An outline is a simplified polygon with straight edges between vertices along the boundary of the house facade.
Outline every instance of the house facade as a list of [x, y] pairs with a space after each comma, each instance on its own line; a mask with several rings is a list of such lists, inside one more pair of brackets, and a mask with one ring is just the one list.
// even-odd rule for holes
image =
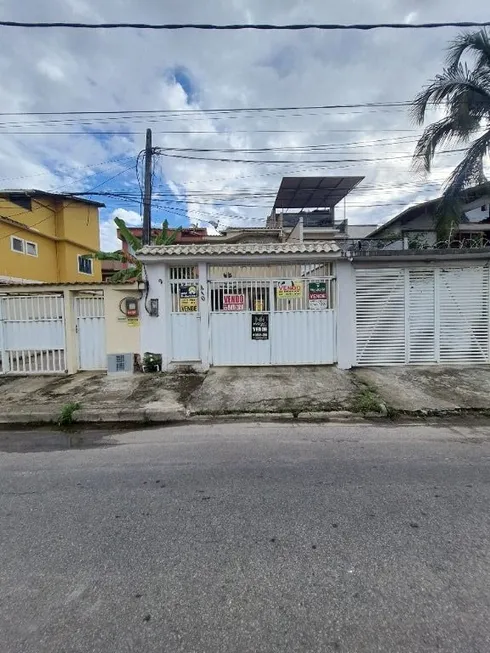
[[[437, 210], [442, 198], [438, 198], [412, 206], [382, 225], [374, 229], [363, 237], [369, 239], [384, 240], [387, 247], [391, 249], [413, 249], [434, 247], [437, 243], [438, 239], [436, 231]], [[480, 245], [487, 246], [490, 242], [490, 191], [487, 185], [482, 185], [466, 190], [463, 194], [461, 200], [461, 216], [460, 221], [449, 236], [449, 240], [452, 247], [474, 247]]]
[[150, 353], [161, 357], [163, 370], [172, 370], [184, 365], [205, 370], [212, 366], [336, 365], [343, 369], [359, 366], [384, 365], [490, 364], [490, 255], [489, 251], [456, 249], [382, 250], [378, 252], [350, 251], [332, 242], [145, 247], [139, 254], [146, 271], [146, 301], [141, 313], [141, 354]]
[[0, 281], [15, 283], [44, 282], [54, 283], [77, 282], [101, 282], [101, 269], [100, 262], [85, 256], [99, 251], [99, 208], [105, 206], [100, 203], [80, 198], [37, 190], [0, 191]]

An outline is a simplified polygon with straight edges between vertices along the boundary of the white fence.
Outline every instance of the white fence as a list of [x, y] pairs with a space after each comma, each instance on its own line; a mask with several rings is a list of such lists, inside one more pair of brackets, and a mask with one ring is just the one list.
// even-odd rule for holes
[[27, 374], [58, 373], [66, 371], [64, 312], [63, 295], [46, 295], [10, 296], [0, 297], [0, 335], [1, 373]]

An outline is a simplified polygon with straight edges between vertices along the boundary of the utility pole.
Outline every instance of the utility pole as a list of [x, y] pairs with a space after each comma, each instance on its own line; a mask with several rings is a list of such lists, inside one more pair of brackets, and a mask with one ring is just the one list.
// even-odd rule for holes
[[142, 245], [149, 245], [151, 241], [151, 210], [152, 188], [152, 157], [153, 153], [152, 144], [152, 131], [148, 128], [146, 131], [146, 137], [144, 175], [144, 187], [143, 210], [143, 222]]

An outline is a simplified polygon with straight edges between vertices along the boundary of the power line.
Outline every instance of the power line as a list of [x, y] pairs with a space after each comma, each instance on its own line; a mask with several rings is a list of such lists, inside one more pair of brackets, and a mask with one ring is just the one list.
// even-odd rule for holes
[[248, 30], [271, 31], [300, 31], [313, 29], [324, 31], [345, 31], [349, 30], [368, 31], [379, 29], [435, 29], [452, 27], [463, 28], [485, 27], [490, 26], [490, 22], [462, 21], [458, 22], [416, 23], [382, 23], [360, 24], [323, 24], [319, 23], [287, 24], [260, 24], [256, 23], [244, 24], [223, 24], [169, 23], [158, 24], [140, 23], [89, 23], [5, 21], [0, 21], [0, 27], [23, 28], [58, 28], [81, 29], [127, 29], [150, 30], [163, 30], [174, 31], [187, 29], [209, 31], [233, 31]]
[[242, 107], [220, 108], [194, 109], [149, 109], [139, 110], [135, 109], [129, 110], [85, 110], [63, 111], [36, 111], [14, 112], [0, 112], [0, 116], [49, 116], [53, 115], [60, 116], [99, 115], [103, 116], [108, 115], [135, 115], [139, 117], [155, 114], [160, 115], [175, 115], [184, 114], [188, 115], [206, 113], [221, 113], [279, 111], [332, 109], [356, 108], [401, 107], [412, 105], [412, 102], [408, 100], [403, 101], [367, 102], [346, 104], [281, 106], [265, 107]]
[[[107, 179], [105, 179], [101, 182], [92, 188], [93, 191], [105, 184], [113, 180], [127, 172], [134, 167], [132, 165], [129, 167], [124, 169], [113, 176]], [[25, 224], [23, 227], [0, 238], [1, 241], [12, 236], [25, 230]], [[31, 225], [27, 225], [31, 229], [46, 221], [47, 220], [51, 219], [52, 215], [50, 215]], [[8, 217], [10, 218], [14, 218], [21, 215], [24, 215], [26, 211], [21, 211]], [[30, 212], [31, 214], [46, 207], [43, 205], [35, 209]], [[77, 199], [74, 195], [71, 202], [69, 202], [67, 206], [69, 206], [77, 201]], [[51, 191], [47, 191], [47, 194], [55, 192], [60, 189], [56, 189]], [[68, 193], [63, 193], [67, 196], [72, 196]], [[39, 236], [44, 236], [45, 234], [40, 233]]]
[[10, 112], [6, 111], [0, 112], [0, 116], [6, 117], [11, 116], [132, 116], [136, 118], [142, 118], [150, 115], [161, 116], [171, 116], [182, 115], [191, 116], [195, 114], [210, 113], [254, 113], [284, 111], [315, 111], [327, 109], [354, 109], [403, 108], [413, 105], [412, 100], [388, 100], [383, 102], [358, 102], [347, 104], [322, 104], [262, 107], [230, 107], [226, 108], [220, 107], [204, 109], [136, 109], [92, 110], [68, 111], [20, 111]]
[[[267, 134], [272, 133], [285, 134], [350, 133], [391, 133], [420, 132], [420, 129], [364, 129], [360, 128], [358, 129], [298, 130], [287, 130], [267, 129], [231, 130], [219, 132], [215, 130], [176, 130], [154, 131], [153, 134], [163, 134], [168, 135], [172, 134], [185, 135], [204, 135], [227, 136], [235, 134], [251, 134], [260, 133]], [[9, 131], [1, 129], [0, 123], [0, 135], [47, 135], [51, 136], [64, 135], [82, 135], [91, 137], [102, 136], [136, 136], [145, 134], [145, 130], [139, 131], [102, 131], [98, 130], [90, 131], [62, 131], [58, 130], [54, 131]]]
[[[353, 164], [380, 161], [385, 161], [389, 156], [389, 160], [412, 159], [415, 155], [407, 155], [393, 156], [389, 153], [384, 157], [362, 158], [356, 159], [332, 159], [295, 161], [278, 159], [236, 159], [216, 157], [201, 157], [189, 155], [177, 154], [171, 154], [161, 150], [163, 148], [154, 148], [157, 150], [156, 154], [169, 158], [173, 158], [197, 161], [206, 162], [242, 163], [263, 164], [278, 164], [282, 165], [291, 164], [297, 165], [298, 164], [306, 165], [311, 164], [326, 164], [349, 163]], [[464, 148], [457, 148], [459, 149], [441, 151], [437, 154], [454, 154], [468, 151]]]

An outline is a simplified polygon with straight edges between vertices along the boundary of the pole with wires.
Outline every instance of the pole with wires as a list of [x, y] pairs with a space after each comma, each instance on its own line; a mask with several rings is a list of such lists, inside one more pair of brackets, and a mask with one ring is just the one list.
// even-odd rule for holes
[[144, 246], [150, 244], [151, 240], [151, 214], [152, 192], [152, 158], [153, 154], [152, 141], [152, 131], [148, 128], [146, 131], [146, 141], [144, 163], [144, 187], [143, 210], [143, 225], [142, 242]]

